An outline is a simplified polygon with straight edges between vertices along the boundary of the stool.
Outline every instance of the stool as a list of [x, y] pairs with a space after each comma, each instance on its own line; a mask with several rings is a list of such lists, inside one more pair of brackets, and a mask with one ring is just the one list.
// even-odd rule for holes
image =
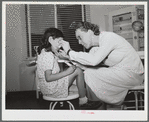
[[79, 95], [77, 91], [69, 91], [69, 93], [68, 97], [64, 98], [54, 98], [47, 96], [43, 95], [43, 99], [48, 101], [52, 101], [51, 102], [49, 106], [50, 111], [51, 110], [55, 110], [54, 109], [58, 102], [59, 102], [61, 106], [59, 107], [63, 107], [63, 102], [67, 102], [69, 105], [69, 109], [71, 110], [75, 110], [74, 105], [68, 100], [72, 100], [75, 99], [79, 97]]
[[[121, 109], [124, 110], [133, 109], [134, 108], [136, 110], [141, 110], [139, 109], [144, 110], [144, 84], [141, 85], [137, 86], [136, 86], [130, 89], [129, 90], [126, 96], [132, 93], [134, 94], [134, 98], [136, 99], [132, 100], [124, 100], [123, 105], [122, 103]], [[126, 106], [126, 103], [131, 103], [134, 102], [135, 104], [135, 106], [131, 106], [131, 107]]]

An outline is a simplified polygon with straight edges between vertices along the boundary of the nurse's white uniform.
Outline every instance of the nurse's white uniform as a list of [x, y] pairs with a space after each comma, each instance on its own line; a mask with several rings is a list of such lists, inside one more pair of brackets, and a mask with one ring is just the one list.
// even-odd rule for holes
[[77, 61], [82, 64], [87, 65], [95, 66], [102, 62], [106, 65], [110, 66], [108, 68], [102, 67], [94, 68], [89, 68], [84, 71], [84, 75], [86, 84], [87, 84], [98, 98], [106, 103], [117, 104], [121, 103], [124, 99], [126, 95], [129, 88], [133, 87], [142, 83], [143, 81], [144, 68], [139, 56], [132, 46], [122, 37], [112, 32], [101, 32], [99, 36], [99, 47], [95, 47], [91, 49], [89, 53], [81, 52], [70, 51], [69, 56], [70, 54], [70, 59], [73, 60]]

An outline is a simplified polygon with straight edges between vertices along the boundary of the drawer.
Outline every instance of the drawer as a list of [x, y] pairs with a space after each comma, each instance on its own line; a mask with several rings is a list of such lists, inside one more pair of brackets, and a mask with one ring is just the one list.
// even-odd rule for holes
[[119, 25], [128, 24], [132, 24], [132, 20], [127, 20], [123, 21], [119, 21], [112, 24], [114, 25]]

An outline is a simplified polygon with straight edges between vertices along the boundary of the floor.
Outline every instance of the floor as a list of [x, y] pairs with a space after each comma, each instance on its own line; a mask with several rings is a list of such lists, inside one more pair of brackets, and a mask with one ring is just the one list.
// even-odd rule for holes
[[[28, 110], [26, 109], [34, 110], [36, 109], [45, 110], [49, 109], [49, 106], [50, 102], [43, 99], [42, 100], [42, 96], [40, 93], [39, 98], [38, 100], [36, 97], [36, 92], [34, 91], [27, 91], [23, 92], [8, 92], [6, 96], [6, 109], [17, 109], [17, 110], [21, 109]], [[55, 109], [60, 110], [58, 109], [68, 110], [69, 108], [68, 104], [64, 103], [64, 104], [63, 108], [60, 108], [60, 104], [57, 104], [55, 108]], [[78, 101], [79, 103], [78, 99], [74, 99], [76, 100], [71, 100], [71, 104], [72, 102], [76, 110], [79, 110], [79, 106]], [[99, 109], [102, 110], [106, 108], [101, 107], [97, 109]]]
[[[50, 102], [48, 101], [46, 101], [42, 99], [42, 95], [41, 94], [38, 100], [36, 97], [36, 92], [34, 91], [26, 91], [24, 92], [15, 92], [7, 93], [6, 98], [6, 109], [32, 109], [30, 110], [39, 109], [44, 110], [49, 109], [49, 106]], [[71, 101], [77, 110], [78, 108], [78, 99], [73, 100]], [[62, 109], [68, 109], [68, 108], [67, 104], [64, 104], [64, 108]], [[60, 105], [58, 104], [56, 107], [56, 109], [60, 109]]]
[[[20, 92], [8, 92], [6, 96], [6, 109], [24, 109], [24, 110], [28, 109], [32, 110], [37, 109], [44, 110], [49, 109], [49, 106], [50, 102], [48, 101], [46, 101], [42, 99], [42, 95], [40, 93], [39, 99], [36, 98], [36, 92], [34, 91], [27, 91], [23, 92], [24, 91]], [[121, 106], [106, 105], [107, 109], [108, 110], [120, 110], [121, 108]], [[73, 104], [76, 110], [79, 110], [78, 99], [76, 99], [71, 101]], [[63, 110], [68, 110], [69, 107], [68, 104], [64, 104]], [[58, 103], [55, 109], [61, 109], [59, 104]], [[100, 107], [100, 108], [97, 109], [99, 110], [105, 110], [105, 108], [104, 107]], [[133, 97], [129, 96], [129, 100], [130, 99]], [[127, 106], [129, 106], [128, 104]]]

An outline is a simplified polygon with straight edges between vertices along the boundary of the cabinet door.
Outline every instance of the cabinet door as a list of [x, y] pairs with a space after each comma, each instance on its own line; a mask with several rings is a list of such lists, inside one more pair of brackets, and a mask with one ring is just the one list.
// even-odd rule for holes
[[130, 7], [129, 7], [122, 9], [114, 11], [110, 13], [109, 14], [109, 27], [110, 31], [114, 32], [123, 37], [133, 46], [136, 51], [139, 51], [139, 41], [138, 32], [134, 32], [132, 29], [132, 23], [137, 20], [137, 10], [136, 6], [132, 6]]
[[20, 72], [19, 77], [20, 75], [20, 91], [29, 91], [36, 90], [35, 78], [35, 74], [36, 66], [29, 67], [25, 64], [28, 64], [29, 61], [25, 61], [19, 65]]

